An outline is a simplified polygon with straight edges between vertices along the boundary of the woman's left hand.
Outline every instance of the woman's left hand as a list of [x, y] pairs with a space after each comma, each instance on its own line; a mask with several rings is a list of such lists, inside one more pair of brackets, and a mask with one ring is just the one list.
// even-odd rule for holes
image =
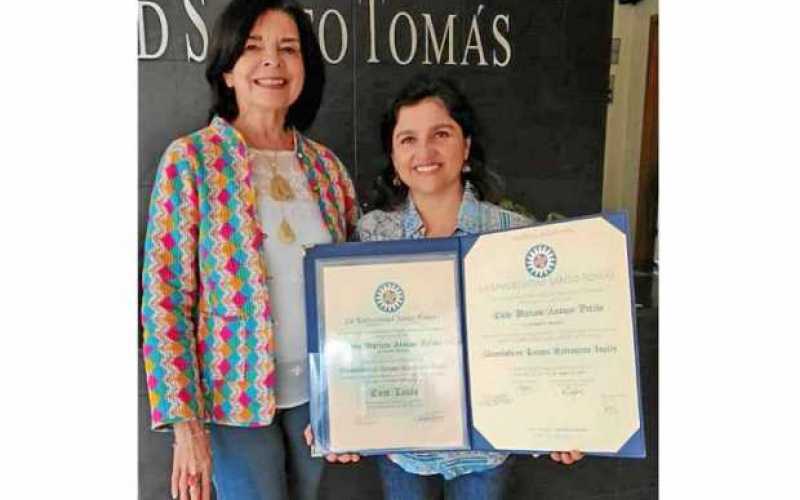
[[583, 453], [577, 450], [573, 450], [568, 452], [562, 452], [556, 451], [551, 453], [550, 456], [553, 461], [569, 465], [579, 461], [584, 457]]
[[211, 500], [211, 479], [212, 461], [209, 435], [202, 423], [196, 420], [183, 422], [179, 422], [174, 425], [175, 442], [173, 453], [173, 466], [171, 480], [171, 494], [173, 499], [188, 500]]
[[[339, 462], [340, 463], [358, 462], [360, 459], [360, 455], [354, 453], [352, 454], [339, 454], [329, 453], [325, 455], [325, 458], [328, 462], [333, 463]], [[305, 439], [308, 446], [312, 446], [314, 440], [313, 435], [310, 424], [306, 428], [304, 432]]]

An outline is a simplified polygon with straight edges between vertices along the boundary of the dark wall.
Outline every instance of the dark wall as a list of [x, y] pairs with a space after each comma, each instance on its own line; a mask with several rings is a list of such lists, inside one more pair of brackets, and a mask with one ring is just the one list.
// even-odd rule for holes
[[[483, 135], [490, 165], [506, 179], [508, 196], [542, 218], [552, 211], [571, 216], [597, 212], [601, 208], [603, 151], [610, 41], [613, 10], [612, 0], [509, 0], [485, 2], [474, 0], [442, 0], [424, 2], [403, 0], [307, 0], [303, 5], [313, 12], [313, 23], [317, 31], [326, 12], [324, 42], [331, 60], [339, 56], [342, 40], [337, 12], [346, 25], [347, 45], [342, 62], [326, 65], [328, 82], [322, 107], [309, 135], [331, 147], [348, 166], [364, 202], [376, 174], [384, 163], [379, 144], [378, 119], [387, 102], [410, 77], [420, 72], [457, 78], [474, 105], [483, 123]], [[203, 74], [204, 62], [188, 61], [187, 35], [194, 54], [202, 51], [203, 37], [190, 15], [195, 11], [210, 35], [214, 20], [228, 2], [224, 0], [155, 0], [141, 5], [139, 61], [139, 233], [141, 242], [146, 222], [146, 210], [158, 159], [170, 140], [206, 125], [209, 96]], [[397, 63], [389, 45], [391, 23], [400, 12], [407, 12], [417, 29], [417, 53], [407, 65]], [[438, 65], [431, 47], [429, 59], [433, 64], [424, 64], [427, 38], [423, 13], [429, 14], [437, 37], [442, 37], [449, 16], [453, 16], [453, 64], [448, 64], [447, 49]], [[412, 42], [407, 19], [401, 16], [396, 23], [396, 52], [401, 61], [409, 56]], [[161, 25], [167, 24], [168, 36], [164, 52], [155, 59], [143, 58], [158, 51], [162, 37]], [[470, 36], [474, 16], [486, 65], [482, 65], [475, 34]], [[145, 4], [157, 4], [164, 13], [164, 24], [154, 9]], [[368, 62], [373, 55], [380, 63]]]

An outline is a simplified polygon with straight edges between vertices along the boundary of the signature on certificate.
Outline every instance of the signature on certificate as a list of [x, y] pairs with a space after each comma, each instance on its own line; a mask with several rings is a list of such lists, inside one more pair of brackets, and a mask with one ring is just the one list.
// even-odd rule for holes
[[487, 395], [482, 399], [481, 403], [483, 406], [492, 407], [513, 404], [513, 399], [508, 394], [502, 393], [497, 394]]

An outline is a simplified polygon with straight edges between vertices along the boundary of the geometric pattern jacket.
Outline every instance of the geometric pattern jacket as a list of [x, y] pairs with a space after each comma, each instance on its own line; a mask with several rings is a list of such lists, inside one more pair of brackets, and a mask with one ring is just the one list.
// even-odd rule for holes
[[[246, 145], [241, 135], [225, 120], [216, 116], [207, 127], [172, 142], [162, 157], [156, 174], [149, 210], [148, 228], [144, 245], [142, 310], [143, 352], [151, 413], [151, 424], [154, 429], [192, 419], [238, 426], [269, 426], [275, 414], [275, 350], [267, 270], [259, 252], [265, 238], [258, 219]], [[341, 161], [327, 148], [295, 131], [295, 149], [312, 193], [318, 201], [323, 221], [335, 242], [345, 241], [353, 234], [359, 211], [353, 185]]]

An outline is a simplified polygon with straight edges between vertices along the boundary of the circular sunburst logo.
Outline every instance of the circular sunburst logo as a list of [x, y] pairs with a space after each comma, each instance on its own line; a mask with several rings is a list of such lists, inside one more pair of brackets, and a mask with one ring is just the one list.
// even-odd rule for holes
[[550, 246], [543, 244], [539, 244], [530, 248], [525, 257], [525, 267], [529, 274], [536, 278], [544, 278], [551, 274], [555, 269], [557, 262], [556, 254]]
[[386, 313], [393, 313], [398, 311], [402, 306], [404, 304], [405, 298], [403, 290], [397, 283], [391, 282], [385, 282], [378, 286], [374, 295], [374, 301], [378, 309]]

